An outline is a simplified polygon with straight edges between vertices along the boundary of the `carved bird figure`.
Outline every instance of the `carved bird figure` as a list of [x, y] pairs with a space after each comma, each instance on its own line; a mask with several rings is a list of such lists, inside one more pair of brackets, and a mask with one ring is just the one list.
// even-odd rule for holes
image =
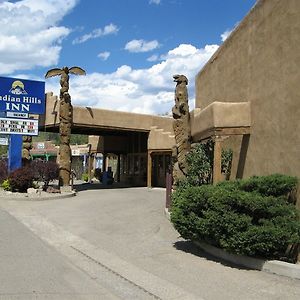
[[46, 72], [45, 78], [47, 78], [55, 76], [59, 76], [64, 74], [68, 74], [70, 73], [76, 75], [86, 75], [86, 73], [82, 68], [75, 66], [70, 68], [66, 67], [61, 68], [63, 69], [55, 68], [54, 68]]

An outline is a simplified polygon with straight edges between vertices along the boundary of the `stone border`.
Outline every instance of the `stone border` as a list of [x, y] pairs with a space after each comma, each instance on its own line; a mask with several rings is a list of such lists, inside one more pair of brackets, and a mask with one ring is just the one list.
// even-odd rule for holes
[[77, 193], [74, 191], [73, 192], [65, 193], [58, 193], [52, 196], [47, 196], [49, 195], [44, 196], [40, 196], [34, 195], [36, 196], [30, 196], [27, 194], [25, 195], [24, 193], [24, 196], [14, 197], [13, 194], [8, 194], [4, 196], [0, 196], [0, 200], [15, 201], [37, 201], [54, 200], [63, 199], [72, 197], [76, 196]]
[[[207, 253], [213, 256], [235, 264], [241, 266], [249, 268], [279, 275], [285, 276], [296, 279], [300, 279], [300, 264], [294, 264], [276, 260], [266, 260], [260, 259], [239, 255], [232, 254], [225, 251], [219, 248], [213, 246], [206, 243], [197, 241], [193, 241], [194, 244], [203, 250]], [[167, 219], [170, 220], [170, 212], [168, 208], [164, 208], [164, 213]]]
[[232, 263], [252, 269], [258, 270], [285, 276], [296, 279], [300, 279], [300, 264], [294, 264], [276, 260], [266, 260], [260, 259], [239, 255], [232, 254], [203, 242], [193, 241], [194, 244], [209, 254], [216, 257]]

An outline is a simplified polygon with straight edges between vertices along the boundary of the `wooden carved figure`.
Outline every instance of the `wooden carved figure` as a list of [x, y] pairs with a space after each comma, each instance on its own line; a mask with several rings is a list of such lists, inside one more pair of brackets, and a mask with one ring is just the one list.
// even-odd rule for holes
[[191, 146], [191, 133], [190, 118], [188, 102], [188, 94], [187, 89], [188, 79], [183, 75], [174, 75], [173, 78], [176, 83], [175, 94], [175, 104], [172, 109], [173, 119], [174, 117], [173, 126], [174, 132], [176, 145], [173, 150], [173, 155], [172, 153], [174, 163], [173, 166], [173, 173], [174, 187], [178, 182], [178, 181], [186, 176], [188, 165], [187, 167], [186, 156], [190, 150]]
[[56, 68], [49, 70], [46, 74], [45, 79], [54, 76], [61, 76], [60, 83], [61, 88], [60, 91], [59, 119], [60, 120], [59, 129], [60, 138], [59, 157], [59, 180], [60, 186], [70, 186], [71, 164], [71, 156], [70, 141], [71, 131], [73, 120], [73, 110], [71, 102], [71, 97], [69, 93], [69, 73], [77, 75], [86, 75], [85, 71], [79, 67], [74, 67], [70, 68], [66, 67], [61, 68], [63, 69]]

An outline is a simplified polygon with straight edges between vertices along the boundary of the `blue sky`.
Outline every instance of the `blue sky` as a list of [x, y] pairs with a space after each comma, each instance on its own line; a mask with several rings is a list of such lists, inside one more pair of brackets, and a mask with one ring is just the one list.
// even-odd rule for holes
[[[173, 75], [178, 73], [186, 75], [189, 79], [189, 95], [192, 109], [194, 100], [194, 77], [229, 34], [255, 4], [256, 0], [79, 0], [38, 0], [0, 1], [0, 75], [5, 76], [42, 80], [47, 70], [55, 67], [72, 66], [77, 65], [86, 70], [87, 76], [73, 76], [70, 80], [72, 101], [74, 105], [79, 105], [144, 113], [162, 114], [170, 111], [173, 104], [174, 90]], [[59, 90], [59, 78], [46, 80], [46, 91], [52, 91], [57, 95]]]

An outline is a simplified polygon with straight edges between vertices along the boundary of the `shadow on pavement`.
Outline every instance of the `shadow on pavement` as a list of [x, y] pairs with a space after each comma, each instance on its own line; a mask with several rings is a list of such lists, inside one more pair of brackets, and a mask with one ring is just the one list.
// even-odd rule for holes
[[195, 255], [196, 256], [204, 258], [207, 260], [222, 264], [222, 265], [233, 268], [243, 270], [252, 270], [252, 269], [241, 266], [227, 261], [221, 259], [209, 254], [198, 247], [192, 242], [190, 241], [177, 241], [179, 242], [175, 242], [173, 246], [178, 250]]
[[120, 183], [114, 183], [110, 185], [105, 185], [101, 183], [97, 182], [95, 183], [84, 183], [74, 184], [73, 187], [76, 191], [80, 192], [81, 191], [91, 190], [106, 189], [118, 189], [129, 188], [133, 188], [133, 186], [128, 185]]

